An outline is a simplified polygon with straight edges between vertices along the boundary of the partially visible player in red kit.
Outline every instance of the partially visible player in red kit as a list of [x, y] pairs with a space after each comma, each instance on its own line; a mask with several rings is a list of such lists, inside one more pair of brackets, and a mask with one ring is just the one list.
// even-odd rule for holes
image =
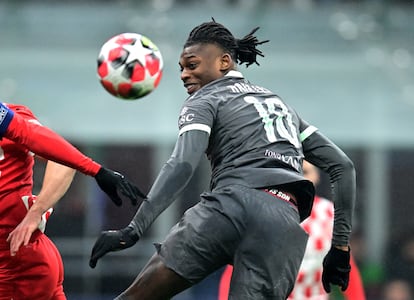
[[[121, 174], [105, 168], [80, 152], [61, 137], [46, 127], [42, 126], [30, 110], [26, 106], [0, 103], [0, 285], [0, 300], [23, 299], [50, 300], [62, 300], [66, 299], [63, 289], [63, 265], [61, 257], [55, 245], [43, 232], [53, 206], [65, 193], [71, 184], [76, 169], [87, 175], [93, 176], [101, 188], [118, 206], [122, 201], [117, 191], [130, 198], [133, 204], [137, 203], [138, 197], [146, 197]], [[44, 157], [69, 165], [70, 167], [48, 160], [46, 168], [42, 187], [37, 197], [32, 195], [33, 179], [34, 152]]]
[[[311, 215], [300, 224], [309, 235], [305, 253], [295, 284], [294, 289], [287, 300], [328, 300], [329, 296], [324, 290], [321, 279], [323, 270], [322, 263], [323, 259], [330, 248], [334, 213], [334, 207], [332, 202], [322, 197], [315, 196]], [[360, 273], [351, 254], [350, 264], [351, 268], [348, 288], [343, 293], [346, 300], [364, 300], [366, 299]], [[228, 298], [231, 278], [232, 274], [232, 266], [228, 265], [225, 269], [220, 279], [218, 300], [227, 300]], [[316, 187], [319, 183], [320, 177], [318, 169], [310, 163], [304, 161], [303, 166], [304, 177], [313, 182]]]

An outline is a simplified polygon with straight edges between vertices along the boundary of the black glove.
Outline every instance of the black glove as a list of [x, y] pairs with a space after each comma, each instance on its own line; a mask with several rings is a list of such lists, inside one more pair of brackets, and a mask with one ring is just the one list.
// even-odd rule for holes
[[349, 282], [349, 274], [351, 269], [350, 262], [350, 251], [344, 251], [332, 246], [323, 261], [323, 267], [322, 280], [323, 286], [326, 292], [330, 293], [331, 289], [330, 285], [332, 284], [340, 286], [342, 291], [344, 291], [347, 289]]
[[122, 202], [121, 198], [118, 194], [118, 189], [124, 195], [130, 198], [132, 204], [135, 205], [138, 203], [138, 197], [145, 199], [146, 195], [139, 190], [136, 186], [128, 181], [125, 176], [117, 172], [110, 170], [102, 166], [94, 178], [99, 186], [111, 199], [117, 206], [121, 206]]
[[95, 268], [96, 265], [99, 258], [103, 257], [107, 253], [113, 251], [117, 251], [125, 249], [130, 247], [134, 245], [139, 239], [138, 235], [131, 226], [129, 226], [123, 229], [117, 230], [103, 231], [95, 243], [93, 247], [89, 263], [90, 268]]

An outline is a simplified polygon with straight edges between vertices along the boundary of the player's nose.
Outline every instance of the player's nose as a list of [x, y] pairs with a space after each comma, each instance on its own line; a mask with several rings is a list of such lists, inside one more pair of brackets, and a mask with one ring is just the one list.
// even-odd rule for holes
[[187, 69], [185, 67], [181, 72], [180, 76], [181, 80], [185, 83], [190, 77], [190, 75]]

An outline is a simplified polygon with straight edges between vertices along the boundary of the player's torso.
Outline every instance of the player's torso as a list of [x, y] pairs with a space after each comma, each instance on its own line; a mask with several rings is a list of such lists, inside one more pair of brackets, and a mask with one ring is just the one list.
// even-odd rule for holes
[[[193, 121], [207, 123], [211, 128], [210, 140], [207, 154], [212, 163], [213, 179], [228, 171], [243, 168], [244, 171], [262, 168], [272, 168], [272, 172], [276, 172], [278, 168], [283, 169], [289, 169], [299, 174], [301, 169], [302, 150], [299, 138], [299, 120], [295, 112], [278, 97], [267, 89], [251, 84], [242, 78], [229, 77], [224, 78], [201, 90], [199, 94], [184, 105], [190, 108], [194, 107], [194, 111], [209, 112], [203, 114], [209, 117]], [[267, 176], [264, 172], [262, 176]]]
[[[3, 228], [15, 225], [14, 223], [19, 222], [24, 216], [26, 214], [27, 208], [24, 202], [24, 198], [27, 201], [31, 197], [33, 181], [32, 177], [34, 160], [33, 154], [27, 149], [5, 138], [0, 141], [0, 227]], [[11, 105], [7, 105], [12, 109], [15, 107]], [[19, 113], [18, 109], [15, 113]]]
[[298, 161], [293, 159], [301, 155], [301, 144], [298, 137], [298, 121], [296, 117], [279, 97], [265, 90], [261, 93], [260, 87], [237, 81], [234, 85], [227, 86], [222, 98], [218, 100], [217, 114], [212, 131], [209, 148], [209, 154], [213, 159], [213, 163], [225, 165], [231, 164], [236, 167], [247, 165], [265, 165], [269, 163], [277, 163], [293, 165]]
[[33, 167], [34, 161], [33, 154], [27, 149], [4, 138], [0, 142], [0, 200], [3, 194], [4, 195], [12, 191], [25, 187], [31, 189], [32, 183]]

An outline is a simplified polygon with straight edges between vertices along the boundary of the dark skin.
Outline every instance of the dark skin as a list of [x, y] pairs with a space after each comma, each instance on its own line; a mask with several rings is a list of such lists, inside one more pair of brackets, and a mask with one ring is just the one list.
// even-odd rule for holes
[[188, 93], [191, 94], [210, 82], [222, 77], [229, 71], [235, 69], [235, 64], [229, 53], [224, 51], [222, 48], [214, 44], [207, 44], [195, 44], [184, 49], [181, 55], [179, 63], [181, 71], [181, 78]]
[[[192, 94], [207, 84], [217, 79], [222, 77], [228, 72], [235, 69], [235, 64], [230, 54], [226, 52], [220, 47], [214, 44], [200, 43], [184, 48], [179, 60], [179, 64], [181, 71], [181, 77], [188, 94]], [[188, 281], [167, 267], [162, 261], [159, 255], [155, 253], [134, 281], [122, 294], [125, 299], [154, 300], [159, 300], [168, 299], [190, 287], [191, 285]]]

